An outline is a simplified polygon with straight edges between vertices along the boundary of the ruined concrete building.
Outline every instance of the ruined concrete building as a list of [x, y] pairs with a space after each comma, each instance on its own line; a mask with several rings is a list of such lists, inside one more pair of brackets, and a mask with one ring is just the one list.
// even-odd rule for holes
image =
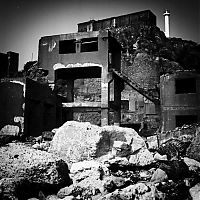
[[[98, 20], [92, 20], [78, 24], [78, 33], [41, 37], [39, 44], [39, 65], [48, 70], [49, 70], [49, 80], [55, 83], [55, 87], [57, 91], [63, 98], [63, 108], [62, 114], [63, 120], [73, 119], [81, 121], [90, 121], [96, 124], [102, 125], [111, 124], [118, 124], [135, 128], [138, 131], [142, 123], [147, 129], [146, 133], [150, 134], [162, 126], [162, 130], [169, 130], [187, 123], [193, 123], [199, 121], [200, 116], [198, 103], [199, 93], [198, 87], [199, 75], [193, 72], [177, 72], [173, 75], [160, 76], [168, 73], [169, 69], [163, 70], [162, 59], [159, 53], [163, 50], [162, 41], [168, 41], [163, 32], [156, 27], [156, 17], [149, 9], [141, 12]], [[191, 90], [179, 91], [181, 86], [186, 80]], [[174, 69], [181, 69], [178, 63]]]
[[[195, 57], [195, 63], [188, 62], [194, 54], [190, 54], [195, 49], [199, 48], [195, 43], [174, 38], [166, 38], [165, 34], [156, 26], [156, 17], [149, 9], [141, 12], [98, 20], [92, 20], [78, 24], [78, 32], [75, 33], [47, 36], [42, 37], [39, 42], [38, 59], [38, 67], [48, 73], [48, 84], [40, 84], [36, 81], [26, 79], [25, 116], [25, 133], [32, 135], [39, 135], [42, 131], [49, 130], [58, 126], [68, 120], [89, 121], [94, 124], [101, 125], [117, 125], [131, 127], [145, 136], [152, 134], [157, 130], [167, 131], [187, 123], [195, 123], [200, 121], [200, 115], [199, 100], [200, 94], [199, 87], [200, 75], [198, 72], [198, 59], [200, 58]], [[187, 55], [191, 56], [187, 60]]]

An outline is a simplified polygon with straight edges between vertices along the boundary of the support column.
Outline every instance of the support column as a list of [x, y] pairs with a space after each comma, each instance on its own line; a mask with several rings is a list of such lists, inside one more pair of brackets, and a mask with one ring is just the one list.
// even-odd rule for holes
[[[67, 102], [74, 102], [74, 79], [70, 79], [66, 80], [67, 82], [67, 90], [66, 88], [67, 96]], [[68, 111], [67, 112], [67, 120], [73, 120], [73, 111], [72, 109]]]
[[102, 67], [101, 80], [101, 126], [109, 125], [109, 99], [110, 95], [109, 78], [109, 74], [107, 69], [106, 71], [106, 69]]
[[124, 85], [122, 81], [115, 75], [114, 78], [114, 125], [119, 126], [120, 126], [121, 120], [121, 93], [124, 88]]

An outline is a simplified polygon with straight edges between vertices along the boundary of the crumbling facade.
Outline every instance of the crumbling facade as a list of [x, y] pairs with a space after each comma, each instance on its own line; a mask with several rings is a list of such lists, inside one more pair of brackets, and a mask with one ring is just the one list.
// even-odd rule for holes
[[[194, 42], [186, 41], [175, 38], [166, 38], [164, 33], [156, 26], [156, 17], [149, 9], [141, 12], [98, 20], [92, 20], [78, 24], [78, 32], [69, 34], [45, 36], [40, 39], [39, 44], [38, 61], [28, 63], [25, 65], [24, 82], [26, 94], [24, 98], [26, 106], [25, 113], [25, 132], [28, 134], [39, 135], [42, 131], [49, 130], [60, 125], [68, 120], [85, 121], [89, 121], [94, 124], [101, 125], [117, 125], [131, 127], [145, 136], [151, 135], [158, 130], [167, 131], [173, 129], [177, 126], [181, 126], [185, 123], [190, 123], [199, 122], [199, 93], [198, 89], [199, 85], [198, 64], [198, 54], [195, 53], [199, 48]], [[15, 79], [16, 68], [12, 67], [6, 54], [0, 54], [0, 61], [1, 65], [0, 70], [5, 83], [5, 77]], [[185, 79], [193, 90], [183, 91], [180, 89]], [[192, 56], [196, 57], [193, 62]], [[197, 70], [192, 72], [191, 69]]]
[[[112, 68], [120, 72], [120, 57], [121, 47], [113, 37], [111, 37], [109, 31], [103, 31], [87, 32], [44, 37], [40, 39], [39, 50], [39, 64], [49, 71], [49, 77], [50, 81], [55, 82], [55, 90], [59, 92], [59, 88], [57, 88], [60, 81], [65, 81], [66, 86], [64, 90], [61, 94], [63, 98], [63, 119], [68, 120], [72, 120], [75, 112], [83, 110], [91, 110], [91, 112], [100, 112], [101, 125], [109, 125], [109, 112], [112, 107], [114, 114], [114, 123], [119, 124], [121, 120], [120, 109], [121, 111], [121, 92], [123, 89], [123, 81], [116, 74], [112, 73]], [[80, 80], [86, 78], [100, 78], [96, 81], [100, 83], [99, 87], [100, 99], [96, 98], [93, 102], [89, 101], [81, 102], [74, 98], [74, 86], [76, 78]], [[112, 85], [113, 87], [113, 102], [111, 106], [110, 95]], [[95, 91], [97, 89], [95, 96], [98, 95], [98, 86], [94, 88]], [[64, 92], [66, 92], [66, 96], [64, 96]]]
[[161, 99], [162, 121], [162, 125], [163, 131], [168, 131], [173, 129], [176, 127], [180, 127], [185, 124], [189, 124], [196, 123], [200, 121], [200, 109], [199, 105], [200, 99], [200, 75], [192, 71], [178, 71], [173, 74], [168, 74], [161, 76], [160, 82], [161, 88]]
[[[149, 10], [122, 16], [95, 21], [91, 21], [78, 24], [78, 33], [41, 37], [39, 45], [39, 65], [43, 68], [49, 70], [49, 80], [54, 84], [55, 82], [55, 90], [63, 97], [63, 101], [71, 101], [80, 102], [87, 107], [95, 102], [100, 102], [103, 100], [102, 85], [102, 76], [96, 76], [92, 70], [95, 66], [94, 63], [101, 64], [103, 59], [109, 67], [109, 73], [111, 77], [109, 93], [110, 93], [108, 102], [110, 111], [106, 118], [110, 118], [109, 122], [103, 123], [104, 124], [119, 124], [114, 116], [112, 107], [113, 103], [116, 104], [115, 99], [114, 85], [112, 74], [118, 78], [118, 82], [125, 83], [125, 91], [122, 85], [120, 86], [122, 93], [117, 95], [121, 96], [121, 110], [120, 121], [121, 125], [133, 127], [139, 130], [140, 125], [147, 113], [152, 118], [147, 120], [153, 125], [153, 129], [158, 128], [159, 118], [158, 113], [159, 97], [158, 90], [155, 86], [159, 83], [159, 77], [157, 71], [157, 66], [152, 67], [148, 55], [142, 53], [138, 55], [138, 66], [134, 68], [126, 64], [124, 53], [125, 49], [119, 38], [121, 36], [114, 33], [112, 30], [108, 31], [111, 37], [117, 41], [122, 47], [117, 54], [110, 51], [112, 51], [110, 46], [104, 47], [99, 44], [95, 48], [95, 43], [96, 43], [94, 35], [105, 30], [111, 26], [116, 31], [118, 27], [135, 25], [152, 26], [156, 26], [156, 16]], [[96, 124], [102, 125], [102, 119], [98, 112], [80, 112], [82, 109], [72, 109], [75, 111], [79, 110], [79, 112], [73, 112], [73, 119], [80, 121], [91, 121]], [[74, 79], [73, 94], [69, 91], [71, 87], [69, 82], [66, 81], [67, 75]], [[99, 54], [103, 47], [106, 52], [105, 57], [97, 58], [101, 61], [96, 60], [96, 54]], [[72, 113], [66, 112], [66, 114], [63, 113], [63, 119], [65, 115], [72, 116]], [[57, 68], [67, 68], [63, 70], [58, 71]], [[69, 96], [73, 96], [74, 99], [68, 100]], [[151, 66], [152, 68], [151, 73], [148, 73]], [[86, 72], [87, 67], [90, 67], [90, 70]], [[88, 53], [86, 48], [91, 48]], [[139, 64], [142, 59], [143, 65]], [[141, 78], [142, 73], [144, 78]], [[76, 108], [75, 104], [72, 105]], [[118, 59], [118, 61], [112, 61]], [[94, 66], [92, 68], [92, 62]], [[151, 91], [147, 91], [149, 88]]]

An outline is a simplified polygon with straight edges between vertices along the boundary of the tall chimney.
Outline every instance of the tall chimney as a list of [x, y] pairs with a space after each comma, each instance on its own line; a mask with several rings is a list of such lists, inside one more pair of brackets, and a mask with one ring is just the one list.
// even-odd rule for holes
[[165, 33], [165, 35], [168, 39], [170, 35], [170, 11], [169, 10], [165, 10], [164, 15], [163, 13], [164, 19]]

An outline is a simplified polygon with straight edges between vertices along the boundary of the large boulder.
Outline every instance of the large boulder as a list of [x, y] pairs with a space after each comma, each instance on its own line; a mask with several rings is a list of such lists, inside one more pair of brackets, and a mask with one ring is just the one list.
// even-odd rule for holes
[[71, 163], [98, 158], [111, 152], [113, 147], [114, 141], [119, 141], [126, 142], [126, 145], [131, 147], [130, 151], [133, 153], [138, 150], [147, 147], [144, 141], [138, 134], [134, 129], [128, 128], [124, 128], [116, 126], [107, 126], [101, 127], [93, 125], [88, 122], [83, 122], [69, 121], [64, 124], [57, 130], [55, 135], [53, 138], [49, 151], [59, 155], [66, 161]]
[[[9, 143], [9, 144], [0, 148], [0, 179], [4, 180], [0, 186], [4, 188], [1, 190], [1, 194], [4, 198], [4, 191], [11, 190], [7, 188], [10, 185], [14, 186], [11, 188], [15, 188], [14, 194], [20, 199], [31, 197], [31, 195], [37, 194], [39, 189], [44, 191], [48, 193], [49, 191], [54, 192], [65, 185], [70, 185], [71, 181], [67, 164], [62, 160], [58, 157], [54, 155], [44, 151], [36, 150], [22, 143]], [[6, 184], [9, 180], [12, 184]], [[23, 189], [23, 197], [21, 197], [22, 193]]]

